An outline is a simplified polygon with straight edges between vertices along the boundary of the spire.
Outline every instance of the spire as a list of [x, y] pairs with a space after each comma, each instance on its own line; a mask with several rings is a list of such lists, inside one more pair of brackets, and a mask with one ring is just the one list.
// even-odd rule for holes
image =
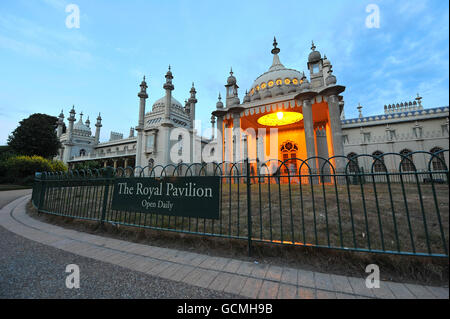
[[197, 101], [196, 97], [196, 93], [197, 93], [194, 86], [194, 82], [192, 82], [192, 86], [190, 92], [190, 97], [188, 101], [190, 103], [196, 103]]
[[169, 64], [168, 70], [165, 76], [166, 80], [165, 85], [164, 83], [163, 88], [166, 90], [170, 90], [170, 91], [174, 90], [174, 87], [172, 83], [173, 75], [171, 71], [171, 67]]
[[274, 36], [274, 40], [273, 45], [274, 47], [271, 51], [272, 54], [277, 55], [280, 51], [279, 47], [278, 49], [277, 46], [278, 44], [275, 37]]
[[148, 88], [147, 84], [145, 80], [145, 76], [144, 74], [143, 79], [140, 85], [141, 89], [139, 93], [138, 92], [138, 97], [141, 98], [146, 98], [144, 99], [148, 98], [148, 96], [146, 90]]
[[278, 54], [280, 51], [280, 50], [277, 46], [278, 44], [275, 37], [274, 36], [274, 40], [273, 44], [274, 48], [271, 51], [271, 52], [274, 56], [273, 57], [273, 62], [270, 68], [269, 67], [269, 71], [273, 71], [272, 70], [284, 68], [284, 66], [280, 61]]

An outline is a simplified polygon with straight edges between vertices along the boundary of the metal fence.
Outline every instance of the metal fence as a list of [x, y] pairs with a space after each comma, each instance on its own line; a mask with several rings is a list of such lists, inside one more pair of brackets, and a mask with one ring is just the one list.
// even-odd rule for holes
[[[250, 254], [253, 242], [319, 247], [367, 252], [444, 257], [448, 257], [449, 207], [449, 174], [443, 151], [436, 153], [418, 152], [404, 155], [391, 153], [378, 157], [370, 155], [359, 155], [351, 158], [339, 157], [328, 158], [292, 159], [284, 161], [270, 161], [263, 163], [249, 160], [239, 163], [201, 163], [146, 167], [109, 168], [53, 173], [37, 173], [31, 200], [40, 212], [69, 217], [123, 225], [185, 233], [247, 240]], [[209, 176], [221, 176], [219, 220], [199, 218], [170, 216], [148, 213], [119, 211], [111, 208], [114, 179], [120, 177]], [[418, 153], [429, 157], [426, 170], [417, 170], [409, 155]], [[387, 155], [399, 157], [399, 166], [394, 170], [388, 170], [382, 158]], [[365, 156], [373, 163], [369, 169], [363, 169], [356, 163]]]

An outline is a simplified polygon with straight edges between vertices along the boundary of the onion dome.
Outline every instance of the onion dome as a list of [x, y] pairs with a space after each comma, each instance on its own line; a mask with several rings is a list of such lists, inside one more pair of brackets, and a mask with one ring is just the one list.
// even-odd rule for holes
[[303, 72], [302, 76], [300, 88], [302, 90], [307, 90], [311, 89], [311, 86], [307, 78]]
[[243, 101], [245, 103], [252, 101], [251, 100], [249, 95], [247, 91], [246, 91]]
[[271, 52], [273, 55], [273, 62], [269, 70], [258, 77], [252, 85], [250, 92], [252, 100], [254, 100], [262, 97], [264, 98], [278, 95], [279, 91], [282, 94], [287, 93], [288, 89], [284, 90], [283, 88], [291, 85], [298, 86], [301, 78], [301, 73], [294, 69], [286, 68], [280, 61], [278, 54], [281, 50], [277, 47], [278, 43], [274, 37], [273, 48]]
[[91, 134], [91, 131], [89, 127], [83, 123], [83, 118], [82, 120], [83, 114], [84, 113], [80, 113], [80, 116], [79, 121], [74, 124], [74, 131], [75, 131], [83, 135]]
[[327, 85], [332, 85], [336, 84], [337, 81], [335, 76], [331, 73], [333, 72], [331, 67], [330, 65], [330, 69], [329, 69], [327, 78], [325, 80], [326, 85], [329, 86]]
[[227, 80], [227, 85], [235, 85], [237, 83], [236, 79], [233, 75], [233, 72], [231, 67], [230, 74], [230, 75]]
[[216, 104], [216, 108], [218, 109], [222, 109], [224, 106], [222, 101], [221, 100], [221, 96], [219, 91], [218, 102]]
[[327, 59], [326, 55], [324, 55], [323, 66], [324, 67], [330, 66], [331, 64], [329, 60]]
[[314, 63], [320, 61], [321, 57], [321, 55], [319, 51], [315, 51], [316, 47], [314, 44], [314, 42], [312, 42], [312, 46], [311, 48], [312, 52], [309, 54], [308, 58], [308, 62], [310, 63]]

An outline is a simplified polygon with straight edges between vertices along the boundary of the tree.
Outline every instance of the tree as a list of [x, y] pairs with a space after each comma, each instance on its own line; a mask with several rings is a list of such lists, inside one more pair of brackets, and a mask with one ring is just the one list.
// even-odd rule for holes
[[14, 130], [8, 138], [8, 144], [15, 153], [19, 154], [30, 156], [37, 155], [47, 158], [50, 158], [58, 154], [58, 150], [61, 146], [56, 134], [57, 118], [46, 114], [36, 113], [19, 122], [19, 126]]

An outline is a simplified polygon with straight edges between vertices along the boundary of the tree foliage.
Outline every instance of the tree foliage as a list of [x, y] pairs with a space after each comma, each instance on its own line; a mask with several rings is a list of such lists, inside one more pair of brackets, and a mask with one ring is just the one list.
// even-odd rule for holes
[[58, 150], [61, 146], [56, 134], [57, 118], [46, 114], [36, 113], [19, 122], [19, 126], [12, 132], [8, 139], [8, 144], [14, 152], [18, 154], [31, 156], [36, 155], [41, 156], [46, 158], [50, 158], [58, 154]]

